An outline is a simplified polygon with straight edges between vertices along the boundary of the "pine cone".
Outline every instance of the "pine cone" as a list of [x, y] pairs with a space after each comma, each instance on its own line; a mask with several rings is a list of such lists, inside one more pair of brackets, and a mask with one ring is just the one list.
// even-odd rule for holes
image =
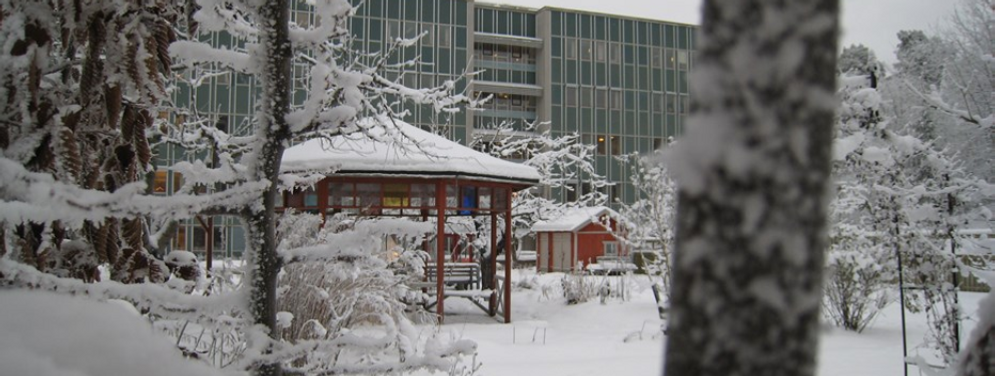
[[106, 114], [108, 121], [108, 125], [110, 129], [116, 129], [121, 118], [122, 99], [122, 90], [120, 85], [114, 84], [112, 85], [105, 85], [104, 90], [104, 97]]
[[82, 167], [83, 163], [76, 140], [75, 133], [70, 129], [64, 126], [60, 131], [60, 138], [62, 163], [66, 171], [76, 182], [81, 180]]

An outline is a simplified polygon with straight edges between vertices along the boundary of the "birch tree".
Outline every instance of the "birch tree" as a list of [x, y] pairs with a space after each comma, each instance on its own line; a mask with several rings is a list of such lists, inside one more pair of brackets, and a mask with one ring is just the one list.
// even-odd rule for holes
[[675, 185], [662, 159], [662, 151], [656, 151], [647, 155], [630, 155], [619, 158], [630, 166], [629, 178], [639, 198], [631, 204], [621, 203], [620, 215], [631, 225], [628, 233], [629, 241], [635, 242], [636, 246], [649, 247], [653, 255], [651, 260], [644, 259], [648, 274], [659, 278], [655, 281], [664, 295], [669, 295], [672, 271], [673, 243], [677, 209], [676, 204], [677, 194]]
[[834, 108], [838, 2], [833, 0], [783, 1], [752, 0], [739, 2], [704, 1], [700, 53], [693, 79], [693, 104], [687, 135], [677, 145], [672, 169], [679, 187], [678, 220], [671, 316], [665, 363], [666, 375], [813, 375], [815, 371], [825, 241], [827, 193]]
[[[513, 225], [517, 228], [528, 228], [537, 221], [556, 218], [569, 208], [607, 205], [607, 196], [602, 190], [612, 185], [606, 177], [597, 173], [594, 163], [596, 146], [582, 143], [578, 134], [552, 136], [548, 130], [540, 130], [545, 124], [535, 123], [526, 124], [523, 132], [515, 131], [510, 123], [491, 124], [490, 126], [474, 133], [470, 146], [499, 158], [523, 159], [522, 164], [536, 168], [541, 176], [539, 187], [517, 193], [513, 198]], [[550, 192], [559, 192], [562, 196], [559, 200], [552, 196]], [[573, 201], [567, 199], [568, 192], [572, 192], [576, 197]], [[591, 188], [587, 191], [576, 192], [585, 185]]]

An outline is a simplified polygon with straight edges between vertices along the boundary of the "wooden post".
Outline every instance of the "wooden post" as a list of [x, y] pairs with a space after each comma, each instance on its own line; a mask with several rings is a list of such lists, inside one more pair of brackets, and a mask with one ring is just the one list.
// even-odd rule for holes
[[213, 250], [214, 236], [213, 232], [214, 226], [213, 216], [209, 216], [207, 222], [207, 226], [206, 231], [207, 233], [205, 238], [207, 242], [206, 247], [206, 272], [209, 276], [212, 270], [213, 256]]
[[213, 253], [213, 216], [208, 217], [206, 222], [202, 216], [198, 215], [195, 218], [205, 233], [205, 250], [206, 272], [209, 274], [212, 269]]
[[511, 277], [512, 259], [511, 254], [513, 245], [512, 242], [512, 189], [506, 189], [506, 216], [504, 241], [505, 263], [504, 299], [504, 315], [505, 323], [511, 323], [511, 287], [512, 281]]
[[493, 211], [493, 203], [491, 205], [492, 210], [490, 215], [491, 227], [489, 254], [491, 255], [482, 261], [490, 263], [489, 272], [490, 275], [484, 277], [490, 280], [489, 288], [493, 291], [489, 299], [489, 315], [493, 317], [496, 313], [497, 301], [497, 293], [496, 289], [497, 283], [496, 279], [497, 237], [497, 213]]
[[437, 281], [436, 290], [436, 297], [437, 301], [436, 308], [439, 323], [442, 324], [444, 320], [444, 280], [445, 276], [444, 271], [445, 255], [446, 257], [445, 246], [445, 224], [446, 218], [445, 214], [446, 206], [446, 198], [447, 194], [446, 189], [447, 184], [444, 182], [438, 182], [436, 189], [437, 227], [436, 246], [436, 277]]

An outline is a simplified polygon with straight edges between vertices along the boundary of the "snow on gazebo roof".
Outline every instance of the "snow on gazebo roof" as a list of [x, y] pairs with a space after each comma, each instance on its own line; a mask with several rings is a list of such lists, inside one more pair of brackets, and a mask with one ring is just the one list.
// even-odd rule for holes
[[286, 149], [281, 166], [282, 172], [296, 172], [311, 171], [379, 175], [397, 175], [435, 177], [446, 176], [481, 178], [488, 180], [510, 181], [532, 185], [537, 184], [540, 178], [539, 173], [532, 167], [500, 159], [477, 151], [399, 120], [388, 126], [373, 124], [373, 120], [360, 121], [359, 127], [366, 130], [346, 135], [312, 139]]
[[575, 232], [589, 223], [598, 222], [600, 217], [606, 214], [610, 217], [614, 218], [618, 218], [619, 214], [610, 208], [602, 206], [591, 207], [571, 208], [563, 212], [561, 216], [555, 219], [539, 221], [534, 224], [530, 229], [534, 232]]

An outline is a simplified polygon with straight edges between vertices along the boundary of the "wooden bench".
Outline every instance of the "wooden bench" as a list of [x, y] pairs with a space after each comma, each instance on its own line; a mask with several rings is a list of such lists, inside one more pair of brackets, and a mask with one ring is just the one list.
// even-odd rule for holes
[[[445, 286], [453, 288], [457, 290], [479, 290], [481, 287], [481, 272], [479, 264], [475, 263], [445, 263], [443, 266], [443, 282]], [[425, 272], [426, 282], [430, 282], [434, 284], [437, 280], [437, 264], [431, 263], [426, 265]]]

